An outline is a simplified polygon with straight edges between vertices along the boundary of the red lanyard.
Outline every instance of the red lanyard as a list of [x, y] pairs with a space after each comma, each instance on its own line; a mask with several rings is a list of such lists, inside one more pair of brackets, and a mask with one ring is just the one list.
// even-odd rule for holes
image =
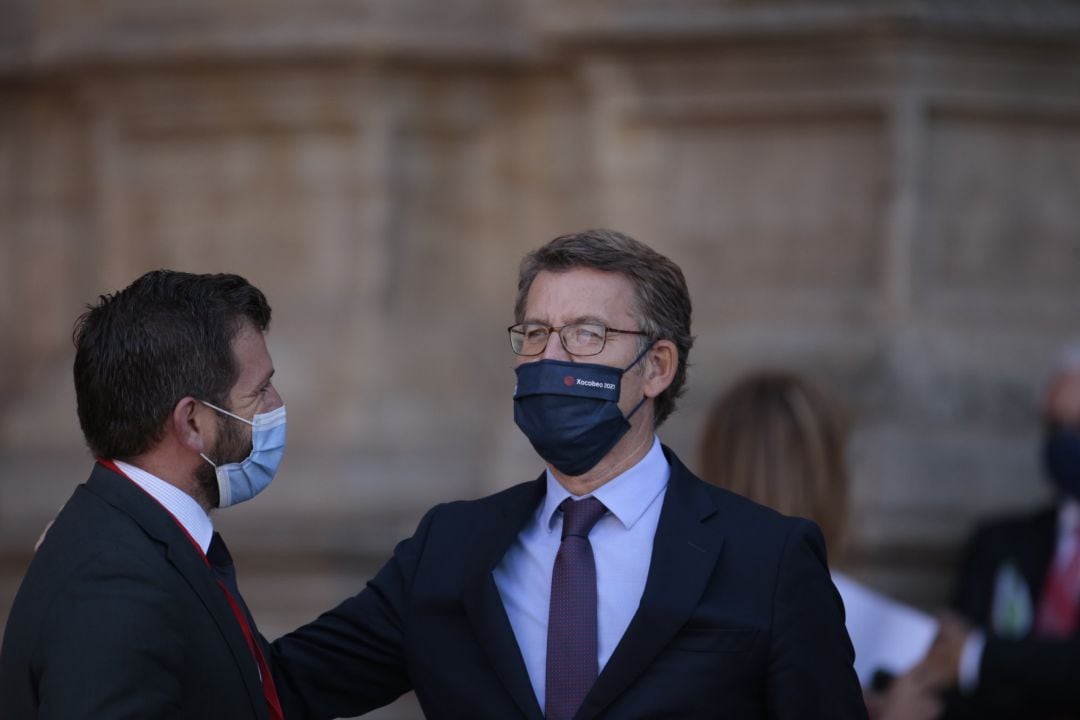
[[[215, 576], [215, 580], [223, 593], [242, 631], [249, 648], [257, 664], [271, 720], [283, 720], [283, 714], [280, 703], [269, 667], [247, 620], [236, 599], [224, 584]], [[169, 512], [170, 516], [187, 537], [206, 565], [208, 570], [212, 569], [206, 554], [184, 526]], [[126, 478], [131, 480], [112, 460], [99, 458], [98, 462], [105, 467]], [[132, 481], [138, 488], [138, 484]]]

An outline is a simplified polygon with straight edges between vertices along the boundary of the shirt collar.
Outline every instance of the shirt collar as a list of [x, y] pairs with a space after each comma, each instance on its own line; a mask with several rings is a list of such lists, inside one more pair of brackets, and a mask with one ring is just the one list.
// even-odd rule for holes
[[1059, 538], [1062, 538], [1073, 535], [1080, 529], [1080, 502], [1071, 498], [1067, 498], [1060, 505], [1058, 513], [1058, 532]]
[[120, 468], [126, 476], [164, 507], [197, 543], [205, 554], [209, 547], [213, 533], [213, 526], [210, 517], [196, 500], [175, 486], [140, 468], [118, 460], [114, 460], [116, 466]]
[[[638, 463], [598, 488], [591, 495], [601, 501], [611, 514], [615, 516], [627, 530], [631, 529], [655, 499], [666, 487], [670, 474], [670, 467], [664, 455], [658, 438], [654, 435], [652, 447]], [[542, 527], [549, 532], [553, 532], [554, 518], [559, 506], [570, 494], [547, 469], [546, 476], [547, 491], [540, 512], [539, 519]]]

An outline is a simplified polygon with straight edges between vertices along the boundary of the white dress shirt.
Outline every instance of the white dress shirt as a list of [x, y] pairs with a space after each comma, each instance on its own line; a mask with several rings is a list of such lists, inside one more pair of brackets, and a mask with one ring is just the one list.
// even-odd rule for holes
[[213, 536], [213, 527], [211, 519], [199, 503], [189, 495], [175, 486], [140, 468], [114, 459], [115, 464], [136, 484], [151, 496], [165, 508], [199, 545], [205, 555]]
[[[602, 670], [625, 632], [640, 603], [650, 566], [653, 542], [671, 469], [655, 436], [651, 449], [639, 463], [591, 493], [610, 510], [595, 525], [589, 536], [596, 564], [598, 615], [598, 667]], [[523, 656], [539, 705], [544, 709], [548, 618], [554, 560], [561, 543], [562, 515], [557, 506], [571, 494], [547, 471], [547, 491], [543, 502], [523, 528], [492, 574]]]

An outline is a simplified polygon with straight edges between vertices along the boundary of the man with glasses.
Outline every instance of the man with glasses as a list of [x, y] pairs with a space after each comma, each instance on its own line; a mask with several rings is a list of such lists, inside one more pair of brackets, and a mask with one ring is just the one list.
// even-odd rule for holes
[[517, 357], [514, 419], [548, 467], [538, 478], [487, 498], [438, 506], [431, 510], [364, 591], [274, 644], [287, 717], [331, 718], [367, 712], [414, 688], [427, 718], [563, 720], [593, 718], [865, 718], [839, 598], [829, 579], [821, 533], [810, 521], [787, 518], [695, 478], [657, 438], [654, 431], [671, 414], [685, 383], [692, 307], [682, 272], [673, 262], [631, 238], [607, 229], [559, 237], [523, 259], [510, 346]]

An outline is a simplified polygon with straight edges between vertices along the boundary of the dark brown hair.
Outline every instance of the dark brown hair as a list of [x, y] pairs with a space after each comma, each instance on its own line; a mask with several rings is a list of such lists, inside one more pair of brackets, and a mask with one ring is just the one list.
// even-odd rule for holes
[[222, 406], [240, 374], [231, 343], [246, 322], [261, 332], [267, 330], [272, 312], [263, 293], [239, 276], [228, 274], [197, 275], [160, 269], [143, 275], [122, 291], [103, 296], [78, 319], [73, 335], [76, 352], [73, 371], [79, 421], [88, 447], [98, 457], [128, 459], [148, 451], [161, 438], [166, 420], [178, 401], [187, 395]]

